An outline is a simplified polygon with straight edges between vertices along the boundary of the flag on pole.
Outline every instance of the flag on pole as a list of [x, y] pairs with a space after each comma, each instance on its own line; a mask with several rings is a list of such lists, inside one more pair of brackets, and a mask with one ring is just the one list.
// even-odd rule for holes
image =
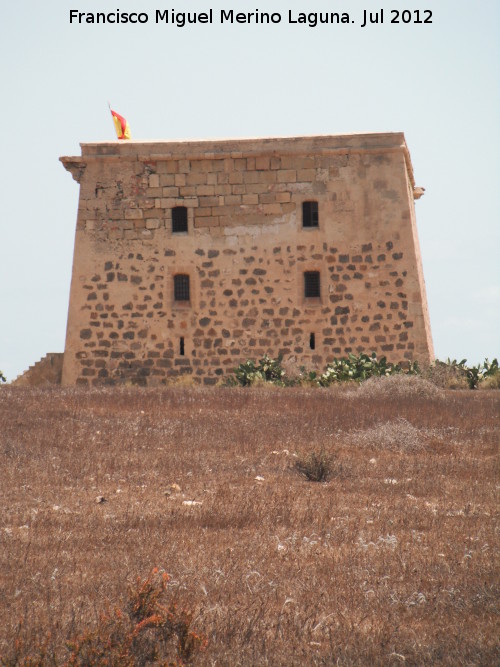
[[113, 120], [118, 140], [131, 139], [130, 128], [128, 123], [126, 119], [110, 108], [111, 113]]

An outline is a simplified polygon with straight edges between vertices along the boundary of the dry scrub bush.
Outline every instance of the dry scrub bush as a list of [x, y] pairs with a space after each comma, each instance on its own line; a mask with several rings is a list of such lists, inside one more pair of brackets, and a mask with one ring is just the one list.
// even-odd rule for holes
[[327, 453], [324, 449], [320, 449], [300, 454], [296, 460], [294, 466], [298, 472], [305, 476], [309, 481], [320, 482], [327, 482], [333, 475], [338, 476], [341, 471], [341, 466], [335, 462], [336, 457], [332, 454]]
[[[6, 386], [0, 392], [0, 655], [7, 655], [16, 635], [19, 617], [25, 617], [25, 648], [40, 647], [48, 634], [61, 662], [67, 638], [99, 627], [100, 612], [127, 598], [125, 584], [156, 562], [173, 574], [167, 588], [193, 613], [193, 624], [206, 634], [209, 646], [196, 657], [197, 666], [219, 666], [436, 665], [451, 667], [498, 664], [498, 508], [497, 501], [500, 392], [443, 392], [443, 398], [392, 395], [370, 396], [327, 389], [207, 389], [30, 390]], [[333, 451], [350, 469], [328, 484], [309, 484], [292, 469], [295, 451]], [[356, 432], [371, 433], [369, 443], [380, 442], [376, 449], [358, 444]], [[400, 442], [413, 443], [414, 430], [420, 431], [422, 448], [408, 451]], [[400, 438], [388, 441], [384, 425]], [[181, 489], [164, 495], [173, 482]], [[108, 502], [96, 504], [96, 496], [104, 496]]]
[[351, 432], [348, 437], [351, 442], [357, 446], [368, 447], [375, 449], [385, 449], [390, 451], [411, 452], [415, 452], [421, 450], [425, 445], [426, 437], [423, 429], [418, 429], [402, 417], [394, 421], [383, 423], [368, 429]]
[[359, 395], [365, 398], [370, 397], [380, 398], [390, 396], [394, 398], [428, 398], [435, 399], [444, 397], [443, 391], [431, 382], [421, 377], [414, 375], [396, 374], [391, 376], [373, 377], [361, 383], [359, 390]]
[[479, 389], [500, 389], [500, 372], [496, 372], [496, 373], [484, 378], [479, 385]]
[[22, 621], [18, 626], [12, 649], [5, 657], [0, 656], [0, 663], [6, 667], [35, 667], [49, 665], [68, 667], [99, 667], [105, 665], [120, 667], [136, 667], [149, 664], [162, 665], [166, 667], [180, 667], [193, 661], [206, 644], [206, 639], [191, 629], [192, 613], [180, 609], [174, 600], [165, 601], [169, 576], [155, 568], [143, 582], [139, 577], [135, 586], [129, 588], [129, 599], [124, 608], [100, 613], [97, 623], [90, 627], [81, 630], [74, 636], [65, 640], [66, 650], [57, 649], [50, 634], [40, 641], [26, 638]]
[[422, 373], [423, 377], [442, 389], [469, 389], [466, 374], [459, 366], [442, 362], [432, 364], [428, 367], [423, 369]]

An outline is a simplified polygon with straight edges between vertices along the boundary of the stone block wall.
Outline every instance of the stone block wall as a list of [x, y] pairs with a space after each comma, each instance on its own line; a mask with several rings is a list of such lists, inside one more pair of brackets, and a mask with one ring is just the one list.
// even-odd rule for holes
[[14, 386], [33, 387], [41, 387], [61, 384], [62, 371], [64, 355], [63, 353], [48, 353], [31, 366], [23, 373], [11, 382], [10, 384]]
[[[189, 142], [122, 142], [82, 144], [82, 156], [60, 158], [81, 186], [62, 384], [160, 384], [186, 374], [200, 384], [213, 385], [243, 360], [279, 354], [299, 366], [322, 371], [330, 359], [352, 353], [376, 351], [394, 361], [414, 360], [429, 361], [433, 354], [415, 220], [412, 167], [402, 133], [323, 137]], [[316, 202], [317, 220], [304, 220], [304, 202]], [[181, 206], [187, 231], [177, 231], [173, 219]], [[177, 277], [189, 282], [189, 295], [175, 293]], [[306, 275], [314, 274], [312, 295], [306, 296]]]

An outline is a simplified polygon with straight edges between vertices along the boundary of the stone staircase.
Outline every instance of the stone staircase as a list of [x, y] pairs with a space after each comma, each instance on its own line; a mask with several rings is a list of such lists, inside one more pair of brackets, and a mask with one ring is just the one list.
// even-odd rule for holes
[[37, 386], [60, 385], [61, 381], [64, 353], [48, 353], [23, 373], [10, 383], [12, 386], [19, 386], [32, 387]]

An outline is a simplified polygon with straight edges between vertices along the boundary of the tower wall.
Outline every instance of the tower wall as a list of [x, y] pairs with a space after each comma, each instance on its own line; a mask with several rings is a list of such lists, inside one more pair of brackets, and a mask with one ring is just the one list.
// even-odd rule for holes
[[[403, 133], [220, 141], [161, 142], [122, 142], [82, 144], [82, 156], [60, 158], [81, 186], [62, 384], [138, 383], [156, 385], [185, 374], [202, 384], [213, 385], [242, 361], [281, 354], [290, 363], [321, 371], [331, 359], [348, 354], [375, 351], [392, 361], [431, 360], [433, 353], [415, 221], [412, 168]], [[171, 228], [174, 207], [186, 208], [187, 231], [176, 232]], [[189, 300], [176, 299], [174, 284], [178, 275], [189, 276]], [[305, 273], [317, 275], [319, 295], [306, 296]], [[303, 202], [317, 202], [317, 220], [304, 219]]]

